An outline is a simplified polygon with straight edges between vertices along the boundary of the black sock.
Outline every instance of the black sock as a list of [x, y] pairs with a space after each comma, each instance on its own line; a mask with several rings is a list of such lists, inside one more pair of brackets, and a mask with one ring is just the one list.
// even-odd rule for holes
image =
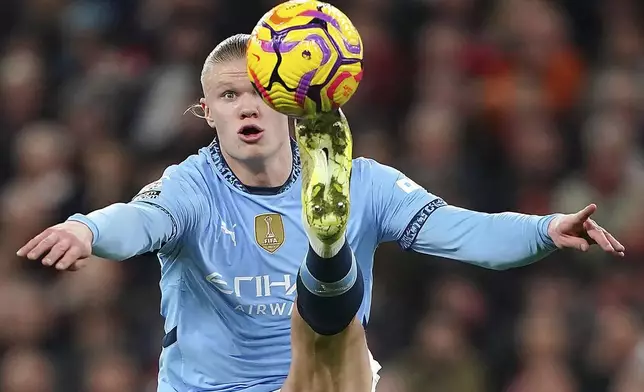
[[340, 333], [349, 325], [361, 306], [364, 294], [364, 285], [362, 273], [347, 241], [335, 256], [328, 258], [323, 258], [317, 255], [310, 246], [306, 258], [299, 271], [297, 279], [297, 307], [302, 318], [315, 332], [321, 335], [334, 335]]

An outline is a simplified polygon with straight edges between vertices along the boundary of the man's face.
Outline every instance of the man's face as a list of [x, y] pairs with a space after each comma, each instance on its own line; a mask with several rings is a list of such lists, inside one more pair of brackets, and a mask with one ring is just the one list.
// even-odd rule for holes
[[239, 59], [213, 65], [203, 82], [205, 97], [201, 101], [204, 108], [205, 116], [210, 126], [216, 129], [222, 150], [230, 158], [247, 163], [251, 162], [257, 163], [270, 158], [289, 145], [288, 117], [273, 110], [265, 104], [250, 83], [246, 71], [246, 59]]

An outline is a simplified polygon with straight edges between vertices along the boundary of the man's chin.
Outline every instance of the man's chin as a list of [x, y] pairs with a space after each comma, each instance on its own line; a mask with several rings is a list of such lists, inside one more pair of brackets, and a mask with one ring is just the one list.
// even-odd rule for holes
[[270, 157], [273, 152], [269, 150], [266, 146], [261, 143], [254, 144], [242, 144], [235, 155], [234, 158], [240, 161], [250, 163], [256, 163], [259, 161], [263, 161]]
[[262, 165], [267, 160], [279, 153], [283, 146], [277, 146], [273, 143], [266, 143], [266, 138], [259, 143], [244, 143], [240, 141], [235, 145], [233, 149], [227, 149], [222, 145], [222, 151], [226, 157], [227, 160], [233, 159], [238, 162], [247, 165]]

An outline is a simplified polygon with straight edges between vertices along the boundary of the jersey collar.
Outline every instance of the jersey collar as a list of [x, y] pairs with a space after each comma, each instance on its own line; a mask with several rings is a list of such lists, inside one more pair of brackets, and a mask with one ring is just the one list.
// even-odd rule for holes
[[[246, 193], [251, 193], [247, 187], [242, 183], [229, 167], [223, 156], [218, 142], [218, 138], [215, 138], [209, 146], [210, 154], [213, 160], [216, 170], [218, 170], [222, 177], [234, 187]], [[301, 162], [297, 143], [294, 139], [290, 139], [293, 159], [293, 163], [291, 173], [287, 180], [279, 189], [276, 193], [277, 194], [285, 192], [296, 182], [300, 175], [301, 169]]]

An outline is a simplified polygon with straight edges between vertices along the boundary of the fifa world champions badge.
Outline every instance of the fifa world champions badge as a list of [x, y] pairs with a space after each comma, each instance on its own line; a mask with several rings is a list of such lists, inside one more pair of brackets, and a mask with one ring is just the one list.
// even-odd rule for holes
[[273, 253], [279, 249], [283, 244], [285, 240], [285, 233], [282, 215], [275, 213], [269, 213], [265, 214], [262, 214], [255, 217], [254, 227], [256, 243], [263, 249], [269, 253]]

